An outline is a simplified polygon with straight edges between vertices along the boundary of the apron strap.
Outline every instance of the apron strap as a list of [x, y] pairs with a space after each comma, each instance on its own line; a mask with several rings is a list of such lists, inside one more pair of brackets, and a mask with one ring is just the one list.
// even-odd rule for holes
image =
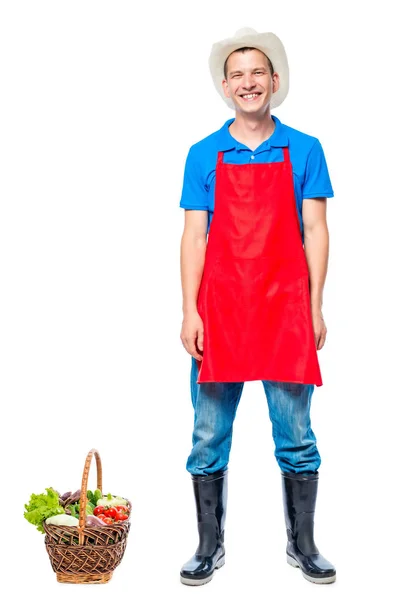
[[283, 147], [283, 151], [284, 161], [286, 163], [290, 162], [290, 157], [289, 150], [288, 146], [284, 146], [286, 147]]
[[223, 157], [224, 153], [223, 151], [219, 151], [218, 153], [217, 164], [222, 164], [223, 162]]

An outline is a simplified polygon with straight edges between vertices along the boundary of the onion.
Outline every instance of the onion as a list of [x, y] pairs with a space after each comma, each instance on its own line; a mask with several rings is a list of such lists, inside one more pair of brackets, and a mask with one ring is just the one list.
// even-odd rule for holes
[[95, 527], [102, 527], [107, 525], [102, 521], [102, 520], [97, 517], [93, 515], [87, 515], [86, 518], [86, 523], [85, 521], [86, 526]]
[[64, 493], [61, 497], [60, 495], [60, 500], [64, 500], [63, 501], [67, 500], [72, 493], [71, 491]]

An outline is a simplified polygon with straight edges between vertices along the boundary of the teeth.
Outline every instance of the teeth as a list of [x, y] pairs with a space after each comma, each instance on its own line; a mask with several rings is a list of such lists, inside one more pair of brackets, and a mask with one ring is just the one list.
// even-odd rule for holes
[[259, 94], [252, 93], [254, 94], [243, 95], [242, 97], [247, 99], [251, 99], [257, 96]]

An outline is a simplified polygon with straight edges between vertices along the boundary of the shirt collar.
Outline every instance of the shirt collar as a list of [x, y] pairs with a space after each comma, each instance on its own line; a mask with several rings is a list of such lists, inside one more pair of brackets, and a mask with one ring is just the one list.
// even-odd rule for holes
[[[230, 133], [228, 127], [232, 124], [235, 118], [227, 120], [219, 132], [218, 147], [219, 151], [225, 151], [234, 149], [236, 150], [246, 148], [246, 146], [235, 139]], [[275, 129], [273, 133], [263, 144], [265, 144], [265, 149], [269, 149], [271, 147], [283, 147], [288, 146], [288, 137], [284, 127], [280, 121], [275, 115], [271, 115], [271, 116], [275, 123]]]

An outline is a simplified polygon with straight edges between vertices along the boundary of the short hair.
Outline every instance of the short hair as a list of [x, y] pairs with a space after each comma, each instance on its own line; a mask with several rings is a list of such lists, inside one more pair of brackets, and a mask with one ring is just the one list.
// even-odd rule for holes
[[[235, 50], [231, 53], [228, 56], [225, 61], [224, 66], [224, 77], [226, 80], [227, 76], [227, 64], [228, 60], [231, 55], [232, 54], [236, 52], [244, 52], [252, 50], [258, 50], [257, 48], [251, 47], [242, 47]], [[274, 71], [274, 68], [271, 61], [267, 55], [259, 49], [260, 53], [261, 52], [266, 56], [268, 63], [271, 75], [273, 75]]]

